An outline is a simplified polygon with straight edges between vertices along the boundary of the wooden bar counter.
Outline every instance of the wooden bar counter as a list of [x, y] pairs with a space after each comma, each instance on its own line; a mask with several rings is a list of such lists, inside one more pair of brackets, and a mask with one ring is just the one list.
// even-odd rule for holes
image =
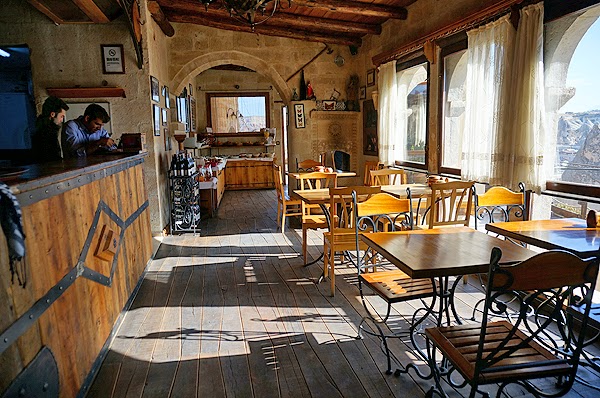
[[12, 394], [15, 388], [26, 396], [33, 396], [38, 383], [47, 383], [42, 388], [59, 391], [61, 397], [84, 395], [100, 362], [102, 349], [152, 255], [152, 241], [147, 197], [142, 170], [145, 154], [116, 154], [76, 159], [48, 164], [42, 168], [33, 165], [15, 180], [7, 182], [21, 205], [26, 249], [24, 261], [26, 272], [26, 284], [24, 288], [11, 279], [5, 235], [0, 231], [0, 392]]

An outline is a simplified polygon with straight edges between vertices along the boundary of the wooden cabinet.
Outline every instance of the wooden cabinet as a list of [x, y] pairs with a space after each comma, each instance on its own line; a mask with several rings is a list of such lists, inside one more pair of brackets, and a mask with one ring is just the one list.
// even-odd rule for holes
[[273, 161], [265, 160], [229, 160], [225, 170], [226, 171], [225, 186], [227, 190], [243, 189], [274, 188], [273, 171]]

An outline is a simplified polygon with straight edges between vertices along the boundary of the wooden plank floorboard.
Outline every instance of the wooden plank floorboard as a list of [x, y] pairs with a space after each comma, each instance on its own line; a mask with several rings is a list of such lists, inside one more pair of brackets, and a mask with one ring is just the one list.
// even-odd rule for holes
[[[330, 297], [328, 281], [315, 285], [322, 272], [322, 261], [304, 268], [301, 253], [301, 226], [298, 220], [290, 219], [283, 234], [276, 223], [276, 204], [274, 190], [227, 191], [215, 218], [203, 220], [200, 233], [165, 237], [154, 258], [149, 264], [136, 297], [115, 334], [108, 353], [88, 393], [88, 397], [393, 397], [401, 398], [424, 396], [433, 380], [422, 380], [411, 372], [398, 377], [385, 375], [386, 362], [379, 338], [366, 335], [361, 341], [356, 339], [358, 325], [366, 314], [360, 300], [355, 269], [347, 264], [336, 264], [336, 296]], [[468, 285], [458, 284], [456, 304], [461, 316], [469, 319], [473, 307], [483, 295], [476, 278], [470, 277]], [[393, 331], [407, 325], [413, 312], [422, 305], [419, 301], [394, 304], [390, 326]], [[404, 339], [390, 339], [389, 344], [395, 359], [404, 365], [417, 359], [411, 344]], [[308, 233], [308, 260], [317, 259], [323, 250], [322, 229]], [[576, 382], [568, 398], [597, 397], [599, 392]], [[512, 385], [507, 389], [508, 397], [528, 397], [521, 387]], [[451, 398], [468, 396], [468, 390], [447, 388], [446, 392]], [[583, 370], [579, 373], [598, 385], [600, 378], [597, 373]], [[383, 301], [369, 292], [368, 299], [378, 310], [383, 309]]]

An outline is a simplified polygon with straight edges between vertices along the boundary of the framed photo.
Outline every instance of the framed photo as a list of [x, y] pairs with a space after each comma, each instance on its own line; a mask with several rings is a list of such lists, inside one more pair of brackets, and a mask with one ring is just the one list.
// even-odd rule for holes
[[361, 86], [359, 89], [359, 100], [366, 99], [366, 86]]
[[374, 102], [371, 98], [370, 100], [363, 101], [363, 154], [365, 155], [378, 156], [378, 143], [377, 120], [377, 111], [374, 106]]
[[159, 83], [158, 79], [152, 76], [150, 76], [151, 84], [151, 95], [152, 101], [159, 103], [160, 103], [159, 84]]
[[191, 96], [193, 96], [193, 87], [191, 83], [189, 83], [188, 86], [188, 94]]
[[297, 129], [301, 128], [305, 128], [305, 120], [304, 105], [302, 104], [295, 104], [294, 107], [295, 122], [295, 126]]
[[189, 101], [190, 113], [190, 131], [192, 132], [196, 132], [196, 113], [197, 115], [196, 106], [196, 102], [194, 98], [195, 97], [190, 97]]
[[102, 62], [103, 70], [103, 74], [125, 74], [124, 58], [124, 54], [123, 45], [117, 44], [111, 45], [101, 45]]
[[327, 111], [331, 111], [336, 110], [336, 101], [334, 100], [323, 100], [322, 102], [323, 110]]
[[165, 106], [166, 108], [170, 108], [170, 102], [169, 89], [167, 86], [163, 86], [162, 93], [165, 99]]
[[161, 125], [160, 122], [161, 113], [161, 109], [158, 105], [154, 104], [153, 105], [153, 127], [154, 135], [156, 136], [160, 136], [161, 131], [160, 130]]
[[371, 69], [367, 71], [366, 80], [366, 84], [367, 86], [371, 86], [375, 85], [375, 69]]
[[161, 109], [162, 119], [162, 126], [167, 126], [168, 122], [168, 116], [167, 109], [163, 108]]
[[164, 137], [165, 151], [167, 152], [172, 150], [171, 143], [171, 139], [168, 133], [168, 128], [164, 128]]

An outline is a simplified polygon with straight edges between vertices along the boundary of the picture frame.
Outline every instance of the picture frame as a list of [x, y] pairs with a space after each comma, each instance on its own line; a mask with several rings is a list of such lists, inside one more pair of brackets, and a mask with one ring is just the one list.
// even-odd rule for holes
[[370, 69], [367, 71], [366, 78], [366, 85], [369, 86], [374, 86], [375, 84], [375, 69]]
[[371, 99], [363, 101], [363, 155], [376, 156], [378, 155], [378, 139], [377, 116], [377, 111], [374, 106], [374, 101]]
[[359, 100], [367, 99], [366, 98], [366, 86], [361, 86], [359, 89]]
[[304, 105], [302, 104], [295, 104], [294, 107], [294, 111], [295, 125], [296, 129], [305, 128], [305, 120]]
[[196, 102], [194, 97], [190, 96], [189, 100], [190, 114], [190, 131], [192, 132], [196, 132], [196, 117], [197, 113], [196, 106]]
[[160, 136], [161, 131], [160, 130], [161, 126], [160, 121], [161, 113], [161, 109], [159, 105], [153, 104], [153, 126], [154, 136]]
[[168, 124], [168, 113], [166, 108], [162, 108], [161, 111], [161, 115], [162, 126], [167, 126]]
[[152, 101], [159, 103], [160, 103], [159, 84], [159, 83], [158, 79], [152, 76], [150, 76], [151, 90], [151, 95]]
[[168, 86], [164, 85], [163, 88], [162, 93], [165, 99], [165, 107], [169, 109], [170, 107], [170, 99], [169, 90]]
[[323, 100], [322, 102], [323, 110], [326, 111], [332, 111], [336, 110], [336, 101], [334, 100]]
[[102, 66], [103, 74], [125, 74], [124, 55], [123, 45], [119, 44], [112, 44], [108, 45], [101, 45]]
[[193, 96], [193, 87], [191, 83], [189, 83], [188, 86], [188, 94], [191, 96]]
[[168, 133], [169, 132], [168, 128], [165, 128], [163, 129], [164, 133], [164, 138], [165, 152], [168, 152], [172, 150], [171, 141], [170, 137]]

